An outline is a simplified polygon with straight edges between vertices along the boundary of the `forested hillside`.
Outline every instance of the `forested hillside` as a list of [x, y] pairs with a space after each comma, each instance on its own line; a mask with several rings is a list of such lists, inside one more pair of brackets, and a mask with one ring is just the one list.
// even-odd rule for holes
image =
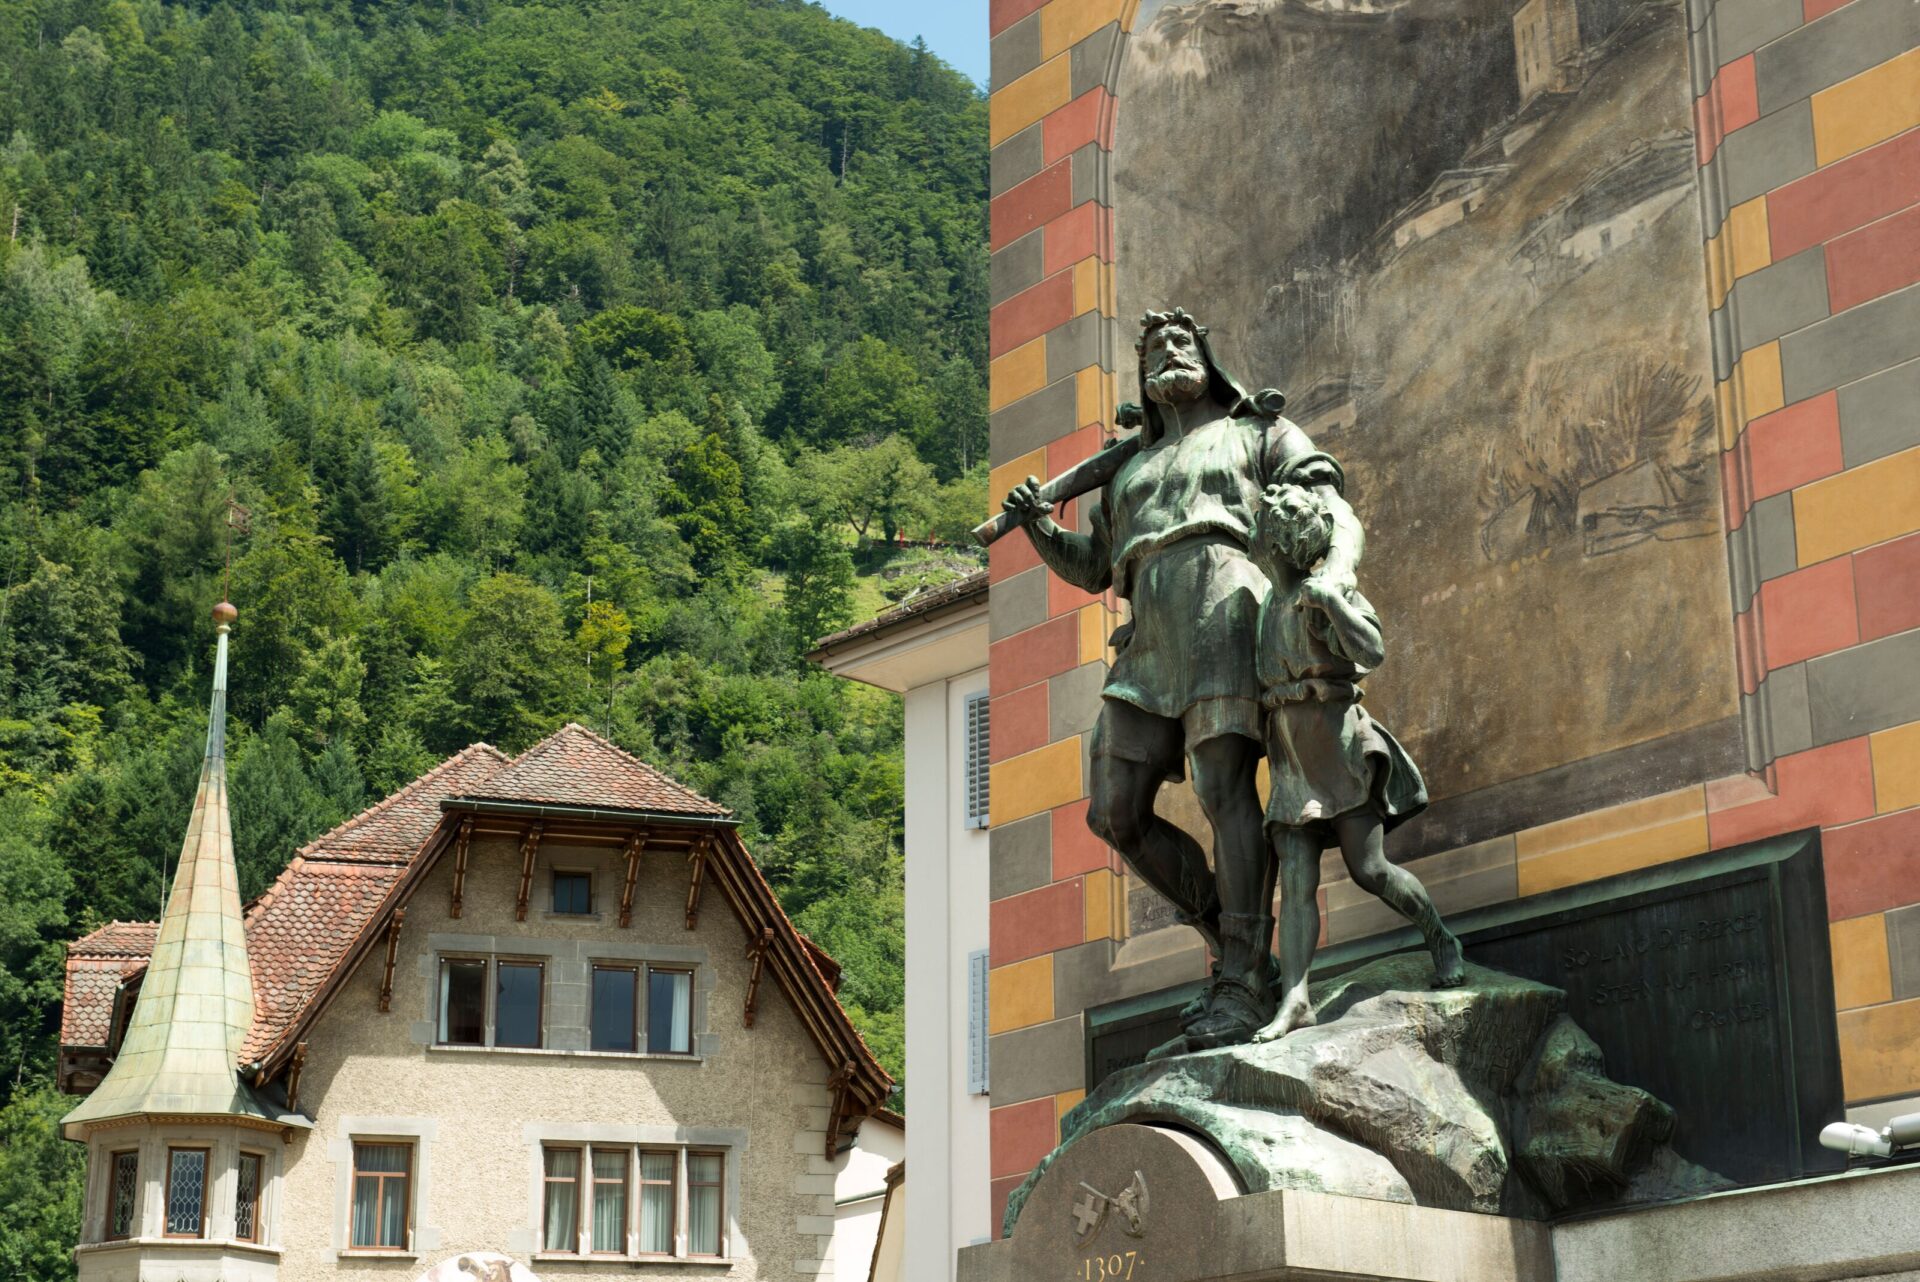
[[244, 894], [258, 892], [300, 844], [474, 739], [513, 751], [578, 718], [740, 813], [747, 838], [800, 925], [846, 963], [845, 1001], [884, 1060], [901, 1070], [900, 713], [893, 700], [808, 670], [806, 641], [882, 604], [880, 569], [899, 587], [942, 572], [875, 547], [898, 536], [959, 535], [985, 500], [985, 100], [942, 62], [794, 0], [353, 0], [175, 4], [146, 0], [15, 0], [0, 7], [0, 1093], [0, 1278], [69, 1275], [77, 1149], [51, 1138], [62, 942], [106, 919], [153, 917], [183, 828], [204, 725], [212, 605], [222, 594], [231, 498], [249, 514], [230, 541], [235, 630], [229, 778]]

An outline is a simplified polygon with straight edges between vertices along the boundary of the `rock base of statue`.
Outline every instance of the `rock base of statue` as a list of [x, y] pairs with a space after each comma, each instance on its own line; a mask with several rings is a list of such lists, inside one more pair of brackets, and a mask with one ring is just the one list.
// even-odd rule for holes
[[1010, 1233], [1029, 1195], [1056, 1159], [1084, 1135], [1118, 1123], [1156, 1123], [1203, 1136], [1224, 1156], [1246, 1193], [1289, 1189], [1535, 1219], [1604, 1204], [1653, 1201], [1729, 1187], [1730, 1182], [1679, 1157], [1667, 1144], [1675, 1119], [1670, 1109], [1645, 1091], [1609, 1080], [1600, 1051], [1568, 1015], [1562, 990], [1474, 965], [1462, 988], [1431, 990], [1431, 964], [1423, 954], [1388, 956], [1313, 987], [1317, 1024], [1275, 1042], [1194, 1053], [1117, 1071], [1062, 1120], [1062, 1143], [1009, 1199], [1004, 1229]]

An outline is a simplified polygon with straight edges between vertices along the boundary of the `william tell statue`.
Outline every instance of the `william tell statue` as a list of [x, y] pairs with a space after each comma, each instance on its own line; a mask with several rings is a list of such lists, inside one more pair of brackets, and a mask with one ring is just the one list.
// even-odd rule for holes
[[[1381, 659], [1377, 624], [1356, 585], [1364, 533], [1343, 495], [1342, 468], [1279, 413], [1284, 399], [1274, 390], [1251, 394], [1214, 359], [1205, 327], [1178, 309], [1144, 315], [1137, 349], [1144, 400], [1138, 437], [1103, 487], [1086, 534], [1065, 529], [1049, 515], [1062, 489], [1028, 478], [1003, 504], [1054, 574], [1090, 593], [1112, 589], [1131, 604], [1131, 619], [1113, 637], [1116, 654], [1092, 737], [1089, 824], [1204, 937], [1217, 963], [1207, 995], [1184, 1011], [1183, 1034], [1154, 1053], [1161, 1056], [1275, 1037], [1311, 1022], [1304, 978], [1318, 932], [1316, 890], [1321, 849], [1339, 843], [1356, 881], [1420, 926], [1433, 953], [1437, 986], [1457, 985], [1464, 973], [1459, 948], [1416, 879], [1385, 861], [1381, 834], [1427, 804], [1418, 773], [1397, 743], [1359, 709], [1358, 678]], [[1197, 842], [1153, 809], [1160, 784], [1190, 771], [1195, 792], [1215, 834], [1212, 867]], [[1275, 1001], [1270, 946], [1276, 876], [1285, 878], [1280, 974], [1284, 1005]], [[1268, 747], [1279, 810], [1262, 813], [1255, 772]], [[1275, 535], [1263, 568], [1252, 552], [1264, 504]], [[1263, 607], [1288, 612], [1287, 626], [1262, 621]], [[1305, 549], [1298, 568], [1272, 548]], [[1268, 573], [1284, 564], [1281, 601]], [[1262, 656], [1261, 644], [1291, 651]]]

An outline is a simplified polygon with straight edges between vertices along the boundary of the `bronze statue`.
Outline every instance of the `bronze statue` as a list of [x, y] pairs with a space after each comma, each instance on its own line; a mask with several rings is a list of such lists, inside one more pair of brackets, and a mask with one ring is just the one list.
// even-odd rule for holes
[[[1203, 327], [1183, 309], [1145, 314], [1136, 348], [1144, 397], [1138, 437], [1081, 466], [1103, 488], [1085, 534], [1062, 528], [1049, 514], [1072, 491], [1028, 477], [1003, 503], [1052, 572], [1089, 593], [1113, 589], [1131, 604], [1131, 618], [1111, 639], [1116, 652], [1092, 738], [1089, 825], [1204, 936], [1217, 963], [1208, 992], [1184, 1013], [1184, 1035], [1155, 1051], [1156, 1056], [1243, 1042], [1274, 1026], [1277, 1010], [1270, 983], [1276, 861], [1267, 841], [1254, 778], [1268, 735], [1256, 649], [1268, 578], [1251, 556], [1255, 525], [1267, 487], [1288, 484], [1313, 495], [1327, 544], [1295, 586], [1316, 600], [1357, 596], [1354, 573], [1363, 549], [1363, 533], [1344, 497], [1341, 467], [1280, 414], [1284, 398], [1269, 389], [1253, 395], [1217, 365]], [[1160, 782], [1184, 777], [1190, 762], [1195, 792], [1214, 832], [1214, 866], [1188, 835], [1153, 811]], [[1314, 915], [1304, 957], [1309, 959], [1318, 924], [1312, 884], [1289, 916]], [[1283, 960], [1299, 960], [1299, 976], [1284, 974], [1287, 991], [1303, 999], [1304, 962], [1298, 942]], [[1324, 825], [1287, 840], [1291, 849], [1334, 832]], [[1282, 1020], [1305, 1022], [1297, 1000]], [[1363, 854], [1355, 866], [1373, 877], [1375, 864]], [[1374, 878], [1400, 896], [1399, 878]], [[1357, 815], [1348, 825], [1365, 851]]]

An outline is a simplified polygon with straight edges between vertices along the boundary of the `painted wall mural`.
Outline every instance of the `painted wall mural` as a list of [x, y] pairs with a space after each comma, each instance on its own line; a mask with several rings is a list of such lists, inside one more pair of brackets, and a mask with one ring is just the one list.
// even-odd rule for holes
[[1389, 630], [1389, 661], [1368, 683], [1368, 702], [1404, 738], [1438, 798], [1454, 797], [1683, 735], [1692, 747], [1656, 776], [1617, 783], [1639, 796], [1737, 770], [1739, 735], [1720, 503], [1683, 11], [1677, 0], [1144, 0], [1123, 72], [1113, 176], [1120, 316], [1180, 303], [1202, 315], [1224, 360], [1246, 380], [1288, 392], [1288, 416], [1343, 461], [1370, 542], [1361, 580]]

